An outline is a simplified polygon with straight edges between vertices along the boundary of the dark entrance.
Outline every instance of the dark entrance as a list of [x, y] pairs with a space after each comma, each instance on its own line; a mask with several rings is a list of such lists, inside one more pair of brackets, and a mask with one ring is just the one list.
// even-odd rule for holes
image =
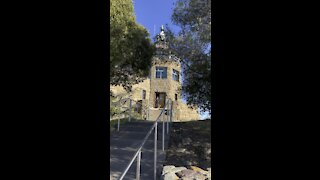
[[140, 115], [142, 111], [142, 100], [139, 100], [136, 105], [136, 110]]
[[166, 97], [166, 93], [164, 92], [156, 92], [155, 95], [156, 99], [155, 97], [155, 108], [164, 108], [165, 106]]

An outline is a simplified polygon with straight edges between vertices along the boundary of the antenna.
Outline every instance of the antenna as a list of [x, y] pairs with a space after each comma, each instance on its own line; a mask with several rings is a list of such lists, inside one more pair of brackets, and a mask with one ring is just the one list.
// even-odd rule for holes
[[154, 23], [154, 31], [153, 36], [155, 36], [155, 29], [156, 25]]

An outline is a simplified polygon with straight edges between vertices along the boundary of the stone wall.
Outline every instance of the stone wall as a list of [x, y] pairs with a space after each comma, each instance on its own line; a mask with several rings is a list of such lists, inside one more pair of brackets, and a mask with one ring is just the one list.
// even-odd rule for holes
[[177, 120], [179, 121], [183, 121], [198, 120], [200, 119], [200, 117], [197, 109], [193, 109], [188, 107], [186, 104], [182, 103], [181, 103], [178, 108], [179, 114], [179, 116]]
[[[181, 73], [180, 76], [179, 82], [178, 82], [172, 79], [173, 69], [177, 70], [177, 71], [181, 72], [180, 64], [172, 60], [165, 61], [158, 59], [160, 58], [155, 57], [153, 60], [153, 64], [151, 70], [150, 69], [151, 75], [150, 81], [151, 85], [151, 96], [150, 98], [151, 102], [155, 102], [155, 92], [166, 92], [168, 98], [172, 99], [173, 101], [175, 98], [175, 94], [178, 94], [178, 100], [182, 99], [181, 98], [181, 94], [179, 90], [181, 86]], [[155, 78], [156, 71], [156, 66], [168, 67], [167, 68], [167, 77], [168, 78], [164, 79]]]
[[[173, 102], [173, 121], [180, 121], [199, 120], [200, 118], [198, 111], [190, 108], [182, 102], [180, 89], [181, 85], [181, 70], [180, 63], [172, 59], [168, 58], [168, 60], [160, 59], [156, 55], [153, 59], [153, 63], [150, 72], [150, 78], [147, 78], [142, 82], [133, 86], [132, 89], [131, 96], [134, 101], [132, 103], [133, 107], [137, 101], [142, 99], [142, 91], [146, 89], [146, 99], [143, 99], [142, 103], [144, 107], [148, 107], [149, 103], [151, 108], [149, 116], [149, 120], [156, 120], [160, 113], [162, 108], [154, 108], [156, 96], [156, 92], [165, 92], [167, 96], [166, 101], [169, 97]], [[110, 88], [116, 96], [120, 96], [127, 99], [130, 95], [126, 92], [122, 86], [110, 86]], [[156, 66], [167, 67], [167, 78], [165, 79], [156, 78]], [[173, 79], [173, 69], [174, 69], [180, 72], [179, 78], [179, 82], [174, 80]], [[177, 94], [178, 99], [175, 101], [175, 94]], [[147, 116], [144, 111], [142, 116]]]
[[173, 120], [177, 122], [182, 121], [199, 120], [200, 118], [200, 116], [198, 110], [196, 109], [189, 108], [185, 103], [181, 102], [174, 102], [173, 106], [174, 108], [174, 113], [173, 111], [174, 116]]

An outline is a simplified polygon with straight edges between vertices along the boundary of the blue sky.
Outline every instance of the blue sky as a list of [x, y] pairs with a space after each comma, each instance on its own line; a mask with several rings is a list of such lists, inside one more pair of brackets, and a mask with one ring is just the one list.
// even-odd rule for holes
[[179, 29], [179, 27], [174, 25], [171, 21], [171, 17], [176, 0], [133, 0], [134, 4], [134, 8], [137, 22], [146, 28], [149, 32], [152, 38], [153, 36], [154, 38], [154, 25], [155, 27], [155, 34], [159, 34], [161, 25], [163, 25], [167, 24], [171, 27], [174, 32], [177, 32]]
[[[151, 38], [155, 36], [154, 35], [159, 33], [161, 25], [163, 25], [168, 24], [170, 27], [175, 33], [179, 31], [179, 27], [174, 25], [171, 20], [171, 17], [176, 0], [133, 0], [134, 8], [137, 22], [143, 26], [149, 31]], [[207, 117], [208, 116], [208, 112], [204, 112], [206, 113], [201, 114], [201, 119], [203, 119]], [[154, 28], [155, 26], [155, 30], [154, 32]]]

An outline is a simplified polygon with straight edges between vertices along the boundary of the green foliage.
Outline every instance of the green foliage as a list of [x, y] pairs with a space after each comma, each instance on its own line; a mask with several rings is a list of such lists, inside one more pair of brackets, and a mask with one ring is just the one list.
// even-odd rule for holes
[[155, 49], [150, 40], [149, 35], [146, 29], [140, 25], [136, 23], [133, 7], [132, 0], [111, 0], [110, 5], [110, 75], [110, 80], [112, 85], [122, 85], [127, 91], [131, 90], [132, 85], [142, 81], [149, 73], [149, 71], [151, 64], [151, 59]]
[[176, 35], [167, 26], [167, 38], [170, 43], [169, 46], [172, 52], [182, 59], [182, 63], [184, 79], [182, 89], [183, 93], [186, 98], [189, 105], [196, 105], [201, 108], [201, 110], [211, 112], [211, 39], [211, 1], [203, 0], [178, 0], [173, 11], [172, 20], [175, 24], [181, 27], [181, 31]]
[[110, 115], [113, 116], [120, 113], [120, 109], [118, 105], [119, 104], [118, 102], [118, 98], [114, 96], [111, 94], [110, 95]]
[[[122, 95], [124, 94], [118, 94], [116, 97], [111, 91], [110, 96], [110, 114], [112, 118], [114, 117], [118, 117], [118, 116], [122, 117], [122, 115], [127, 116], [129, 116], [129, 99], [124, 96]], [[132, 118], [135, 119], [144, 119], [144, 118], [140, 113], [136, 112], [138, 105], [135, 101], [132, 101], [131, 113], [130, 113]], [[143, 105], [141, 111], [145, 112], [147, 105]]]

